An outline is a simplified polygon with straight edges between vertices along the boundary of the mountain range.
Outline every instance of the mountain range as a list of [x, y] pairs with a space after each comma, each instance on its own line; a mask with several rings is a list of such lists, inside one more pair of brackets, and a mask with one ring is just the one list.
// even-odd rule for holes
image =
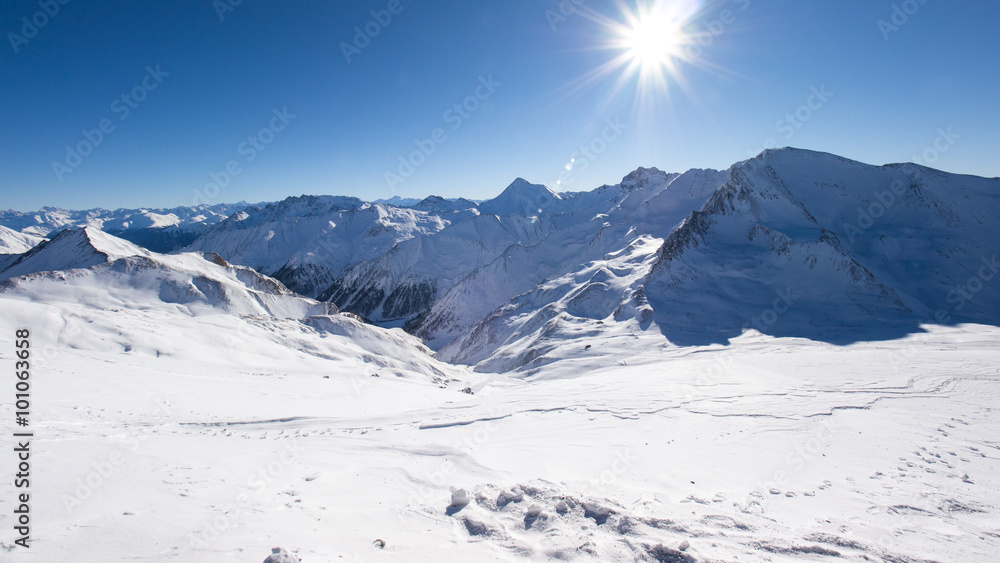
[[534, 368], [558, 358], [559, 350], [583, 335], [656, 330], [674, 345], [724, 344], [746, 331], [842, 344], [863, 340], [888, 340], [921, 331], [920, 325], [1000, 322], [1000, 292], [995, 285], [1000, 180], [950, 174], [913, 164], [871, 166], [828, 154], [781, 148], [733, 165], [728, 171], [693, 170], [680, 174], [640, 168], [617, 183], [586, 192], [559, 193], [519, 178], [495, 198], [481, 202], [430, 197], [423, 200], [373, 203], [350, 197], [300, 196], [269, 204], [220, 206], [160, 211], [69, 212], [47, 208], [35, 214], [0, 212], [0, 239], [9, 253], [0, 258], [0, 277], [7, 287], [36, 283], [40, 272], [85, 271], [89, 274], [42, 274], [45, 280], [115, 275], [155, 290], [159, 300], [202, 303], [234, 313], [306, 316], [323, 301], [383, 327], [404, 327], [437, 352], [438, 358], [496, 372]]
[[[165, 209], [117, 209], [112, 211], [99, 208], [79, 211], [48, 207], [28, 213], [11, 210], [0, 210], [0, 226], [30, 237], [43, 238], [68, 228], [94, 227], [108, 233], [158, 252], [169, 252], [183, 247], [191, 243], [208, 228], [247, 206], [246, 202]], [[7, 252], [7, 247], [8, 234], [0, 229], [0, 251]]]

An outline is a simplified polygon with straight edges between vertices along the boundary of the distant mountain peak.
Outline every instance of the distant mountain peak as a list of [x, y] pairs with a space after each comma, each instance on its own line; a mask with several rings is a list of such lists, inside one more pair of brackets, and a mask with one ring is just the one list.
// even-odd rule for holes
[[561, 200], [560, 196], [544, 185], [533, 184], [522, 178], [518, 177], [498, 196], [481, 204], [479, 208], [482, 213], [501, 215], [516, 215], [531, 216], [553, 211], [553, 207]]
[[464, 198], [450, 199], [435, 195], [431, 195], [419, 202], [408, 207], [421, 211], [432, 212], [451, 212], [462, 211], [472, 209], [477, 207], [476, 203]]
[[622, 187], [629, 189], [644, 188], [654, 183], [658, 183], [662, 184], [667, 182], [668, 174], [654, 167], [649, 168], [639, 167], [634, 171], [625, 176], [621, 183]]

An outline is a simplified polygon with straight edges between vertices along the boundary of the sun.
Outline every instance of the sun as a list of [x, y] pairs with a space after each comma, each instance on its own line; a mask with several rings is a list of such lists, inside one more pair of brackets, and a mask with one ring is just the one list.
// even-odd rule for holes
[[609, 53], [608, 59], [567, 86], [566, 91], [572, 93], [613, 78], [609, 91], [611, 97], [634, 87], [637, 99], [645, 103], [659, 103], [668, 98], [673, 87], [689, 90], [683, 75], [686, 65], [701, 66], [702, 60], [695, 54], [699, 27], [694, 22], [704, 10], [702, 5], [705, 0], [612, 0], [618, 9], [616, 14], [605, 14], [589, 9], [581, 12], [595, 24], [600, 35], [591, 49]]
[[629, 24], [620, 28], [618, 32], [620, 36], [619, 43], [629, 59], [643, 74], [670, 68], [683, 53], [683, 31], [679, 23], [665, 13], [643, 13], [635, 16]]
[[[640, 140], [640, 147], [655, 147], [677, 115], [674, 102], [678, 95], [685, 97], [693, 108], [709, 113], [695, 84], [686, 77], [693, 69], [725, 75], [733, 73], [703, 57], [705, 36], [709, 33], [704, 24], [708, 11], [718, 7], [721, 0], [607, 0], [615, 9], [601, 11], [591, 7], [582, 7], [578, 13], [591, 22], [593, 33], [588, 42], [581, 42], [580, 52], [598, 53], [591, 59], [596, 65], [559, 88], [558, 100], [568, 100], [586, 94], [593, 106], [588, 115], [599, 116], [614, 112], [623, 114], [636, 127], [630, 134]], [[565, 168], [569, 172], [576, 166], [572, 160]]]

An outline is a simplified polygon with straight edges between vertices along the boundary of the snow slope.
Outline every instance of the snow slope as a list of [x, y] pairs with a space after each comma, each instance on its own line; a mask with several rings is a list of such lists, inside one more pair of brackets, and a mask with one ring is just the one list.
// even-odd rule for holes
[[[761, 157], [733, 167], [730, 180], [703, 208], [667, 240], [646, 286], [646, 296], [657, 315], [657, 323], [680, 333], [735, 335], [748, 324], [772, 334], [837, 339], [837, 333], [865, 333], [871, 337], [899, 337], [926, 320], [942, 324], [965, 322], [995, 323], [1000, 320], [1000, 291], [989, 283], [998, 267], [994, 242], [1000, 239], [1000, 225], [991, 219], [1000, 207], [1000, 180], [949, 175], [914, 165], [874, 167], [819, 153], [787, 149], [765, 152]], [[772, 322], [751, 320], [780, 298], [789, 306]], [[742, 297], [723, 301], [726, 307], [720, 307], [719, 295]], [[794, 296], [784, 300], [779, 292]]]
[[[605, 186], [592, 192], [555, 195], [546, 188], [517, 179], [501, 195], [470, 210], [480, 214], [450, 219], [449, 227], [402, 241], [381, 256], [359, 263], [334, 282], [320, 297], [376, 322], [409, 322], [412, 330], [436, 347], [468, 328], [500, 304], [555, 272], [560, 274], [619, 243], [617, 238], [633, 228], [628, 221], [643, 221], [642, 229], [662, 230], [659, 224], [677, 222], [692, 209], [697, 208], [721, 183], [722, 173], [695, 170], [683, 176], [670, 198], [650, 201], [680, 175], [667, 175], [655, 169], [640, 169], [616, 186]], [[523, 264], [515, 269], [505, 269], [509, 263]]]
[[[31, 326], [36, 362], [33, 374], [33, 548], [5, 552], [0, 559], [15, 562], [86, 560], [94, 553], [111, 560], [210, 562], [261, 561], [278, 545], [308, 561], [742, 561], [987, 562], [1000, 549], [999, 502], [990, 492], [1000, 488], [997, 328], [972, 325], [953, 328], [927, 327], [929, 333], [899, 341], [841, 346], [747, 333], [726, 346], [680, 347], [665, 345], [657, 334], [618, 330], [579, 339], [558, 351], [562, 359], [525, 378], [468, 374], [401, 345], [372, 354], [372, 338], [406, 334], [353, 324], [351, 337], [316, 330], [298, 321], [213, 315], [192, 317], [161, 309], [101, 309], [78, 302], [21, 300], [0, 293], [0, 348], [10, 351], [15, 327]], [[0, 493], [0, 521], [9, 529], [13, 487], [6, 479]], [[3, 403], [0, 416], [12, 417], [10, 403]]]
[[563, 338], [562, 323], [636, 318], [643, 329], [655, 328], [676, 343], [724, 342], [750, 327], [768, 333], [828, 339], [893, 338], [910, 333], [923, 321], [996, 323], [1000, 294], [986, 281], [996, 273], [990, 242], [1000, 235], [990, 217], [997, 211], [998, 180], [946, 174], [915, 165], [870, 166], [831, 155], [791, 149], [767, 151], [726, 171], [692, 170], [680, 175], [639, 168], [616, 185], [587, 192], [557, 194], [518, 178], [497, 197], [484, 203], [430, 197], [410, 208], [365, 203], [352, 198], [298, 198], [236, 215], [200, 238], [190, 249], [217, 251], [229, 260], [275, 276], [297, 292], [327, 300], [377, 323], [406, 327], [450, 360], [477, 364], [498, 353], [492, 368], [503, 371], [543, 355], [548, 332]]
[[321, 295], [321, 299], [328, 299], [344, 309], [377, 321], [408, 320], [427, 311], [441, 294], [476, 268], [493, 261], [512, 246], [536, 244], [556, 228], [548, 218], [500, 217], [493, 215], [482, 215], [468, 218], [432, 234], [419, 236], [400, 242], [382, 256], [362, 263], [352, 268]]
[[[72, 316], [80, 324], [70, 331], [76, 339], [69, 345], [97, 351], [121, 351], [158, 356], [165, 355], [187, 357], [184, 347], [207, 350], [222, 341], [253, 358], [284, 345], [321, 359], [353, 351], [365, 363], [398, 367], [407, 378], [418, 372], [426, 380], [444, 375], [419, 340], [399, 330], [379, 329], [338, 313], [334, 305], [303, 297], [288, 290], [282, 284], [247, 267], [232, 265], [213, 253], [191, 253], [165, 255], [149, 252], [90, 227], [64, 231], [28, 254], [20, 262], [1, 274], [0, 291], [4, 307], [15, 306], [15, 302], [50, 305], [55, 316]], [[338, 353], [330, 343], [316, 344], [313, 338], [340, 340]], [[160, 331], [159, 322], [173, 326], [177, 334]], [[199, 333], [207, 330], [221, 333], [210, 337]], [[232, 358], [240, 366], [249, 358]], [[183, 335], [182, 326], [189, 326], [193, 332]], [[194, 328], [204, 321], [206, 328]], [[253, 338], [241, 338], [252, 333]]]
[[43, 240], [45, 240], [41, 237], [15, 231], [4, 226], [0, 225], [0, 254], [20, 254], [26, 252]]

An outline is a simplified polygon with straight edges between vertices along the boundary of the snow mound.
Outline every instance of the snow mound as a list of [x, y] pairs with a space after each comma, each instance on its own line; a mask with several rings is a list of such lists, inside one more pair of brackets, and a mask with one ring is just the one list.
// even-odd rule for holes
[[[466, 504], [449, 506], [446, 514], [452, 518], [454, 535], [468, 542], [490, 544], [500, 554], [521, 559], [573, 561], [641, 561], [655, 563], [695, 563], [699, 561], [732, 560], [742, 555], [755, 560], [771, 560], [772, 556], [802, 557], [819, 556], [855, 560], [914, 561], [883, 546], [825, 533], [810, 533], [796, 538], [774, 530], [772, 521], [759, 511], [763, 496], [753, 494], [744, 502], [726, 502], [722, 499], [687, 498], [676, 503], [644, 502], [630, 503], [601, 496], [598, 490], [574, 493], [570, 487], [540, 480], [507, 488], [487, 483], [473, 488]], [[697, 511], [684, 510], [692, 504], [700, 505]]]
[[272, 548], [272, 552], [264, 561], [264, 563], [298, 563], [299, 561], [295, 556], [283, 548], [277, 547]]

